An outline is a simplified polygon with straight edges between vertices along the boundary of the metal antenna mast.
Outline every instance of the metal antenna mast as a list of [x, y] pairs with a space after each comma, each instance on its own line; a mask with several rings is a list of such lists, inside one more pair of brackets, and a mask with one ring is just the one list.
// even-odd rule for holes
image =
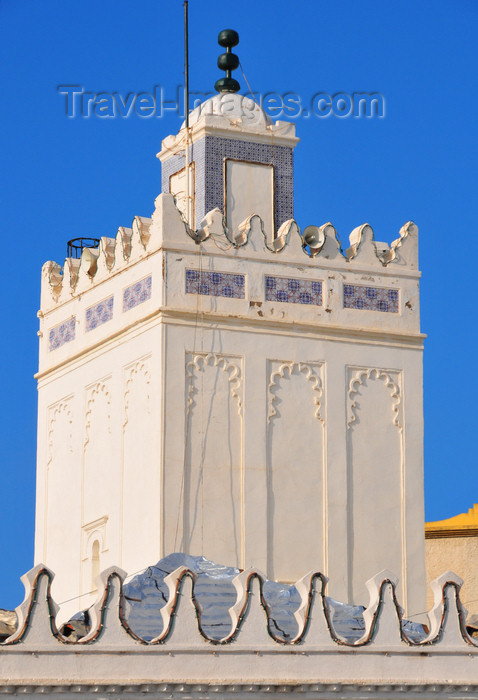
[[186, 128], [189, 128], [189, 70], [188, 47], [188, 0], [184, 0], [184, 32], [185, 54], [185, 87], [184, 91], [185, 113], [185, 118]]
[[185, 55], [185, 85], [184, 92], [185, 114], [186, 141], [185, 156], [185, 172], [186, 182], [185, 187], [186, 203], [185, 211], [187, 223], [191, 226], [190, 187], [190, 161], [189, 140], [190, 136], [189, 131], [189, 68], [188, 45], [188, 0], [184, 0], [184, 33]]

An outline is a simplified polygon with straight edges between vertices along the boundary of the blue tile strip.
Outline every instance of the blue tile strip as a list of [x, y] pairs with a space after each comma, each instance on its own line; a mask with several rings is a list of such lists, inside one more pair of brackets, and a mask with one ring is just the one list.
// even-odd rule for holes
[[210, 271], [203, 271], [188, 269], [186, 271], [186, 293], [233, 298], [239, 298], [243, 299], [245, 296], [245, 276], [240, 274], [225, 273]]
[[91, 307], [86, 310], [86, 332], [90, 331], [112, 319], [113, 315], [113, 311], [114, 297], [112, 296], [107, 299]]
[[350, 308], [362, 310], [370, 310], [393, 313], [399, 313], [399, 291], [395, 289], [380, 288], [367, 286], [345, 284], [343, 288], [343, 304], [344, 308]]
[[49, 350], [51, 351], [60, 347], [66, 343], [74, 340], [76, 332], [76, 317], [74, 316], [50, 330], [49, 335]]
[[292, 278], [271, 276], [265, 276], [265, 297], [266, 301], [273, 301], [322, 306], [322, 282]]
[[123, 311], [127, 311], [144, 302], [151, 298], [152, 282], [152, 277], [150, 276], [126, 288], [123, 292]]

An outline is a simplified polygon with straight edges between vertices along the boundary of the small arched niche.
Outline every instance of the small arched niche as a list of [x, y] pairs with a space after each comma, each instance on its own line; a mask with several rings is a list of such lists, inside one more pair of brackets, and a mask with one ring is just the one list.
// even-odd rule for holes
[[91, 589], [95, 592], [97, 589], [96, 580], [99, 575], [100, 571], [100, 544], [98, 539], [95, 539], [92, 544], [91, 553]]

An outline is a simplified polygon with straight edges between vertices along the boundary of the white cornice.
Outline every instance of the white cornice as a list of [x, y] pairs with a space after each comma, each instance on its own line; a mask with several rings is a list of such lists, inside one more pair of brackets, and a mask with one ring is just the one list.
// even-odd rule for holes
[[[300, 140], [298, 137], [282, 134], [279, 129], [275, 130], [269, 127], [264, 130], [254, 130], [250, 129], [246, 130], [232, 124], [219, 126], [217, 124], [211, 123], [205, 118], [193, 127], [191, 135], [191, 143], [194, 144], [207, 135], [222, 138], [234, 139], [244, 142], [257, 143], [294, 148]], [[158, 159], [162, 162], [172, 156], [184, 151], [185, 145], [184, 136], [181, 132], [176, 136], [171, 136], [163, 140], [161, 150], [157, 155]]]
[[[306, 337], [331, 341], [422, 350], [425, 334], [323, 325], [315, 322], [294, 322], [239, 316], [208, 311], [201, 321], [203, 328], [216, 328], [220, 326], [222, 330], [252, 330], [259, 333]], [[44, 385], [46, 379], [56, 378], [59, 372], [72, 371], [80, 360], [81, 364], [90, 359], [108, 351], [113, 343], [119, 339], [139, 335], [155, 325], [154, 321], [159, 317], [162, 324], [197, 325], [197, 311], [166, 307], [160, 307], [152, 312], [117, 331], [117, 332], [79, 351], [68, 358], [34, 375], [40, 385]]]

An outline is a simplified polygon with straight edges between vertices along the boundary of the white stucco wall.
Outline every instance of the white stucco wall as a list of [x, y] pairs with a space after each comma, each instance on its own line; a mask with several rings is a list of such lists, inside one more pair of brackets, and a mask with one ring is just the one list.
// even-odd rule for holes
[[[214, 215], [205, 233], [217, 232], [198, 245], [187, 234], [171, 196], [160, 195], [152, 221], [136, 218], [131, 231], [120, 229], [116, 241], [103, 238], [97, 261], [85, 254], [72, 287], [67, 263], [62, 281], [55, 264], [44, 265], [40, 319], [38, 475], [35, 559], [55, 569], [54, 598], [63, 605], [63, 618], [92, 601], [93, 572], [116, 563], [132, 574], [172, 551], [182, 549], [243, 568], [253, 566], [280, 580], [294, 581], [313, 568], [323, 571], [330, 577], [330, 594], [339, 599], [366, 602], [365, 581], [385, 566], [400, 576], [398, 595], [409, 616], [425, 610], [424, 569], [422, 447], [422, 342], [419, 328], [416, 226], [403, 231], [394, 259], [385, 266], [377, 257], [369, 226], [352, 235], [355, 248], [347, 258], [340, 254], [334, 229], [328, 225], [325, 247], [313, 259], [304, 254], [296, 228], [275, 241], [280, 253], [268, 250], [256, 219], [240, 236], [241, 245], [235, 248], [216, 227]], [[322, 306], [265, 300], [265, 275], [322, 283]], [[186, 270], [244, 274], [244, 298], [186, 293]], [[343, 308], [344, 283], [399, 291], [398, 313]], [[86, 309], [114, 296], [112, 319], [86, 331]], [[123, 311], [123, 290], [151, 276], [150, 297]], [[75, 338], [49, 351], [50, 330], [74, 316]], [[99, 564], [93, 556], [93, 545], [99, 550]]]

